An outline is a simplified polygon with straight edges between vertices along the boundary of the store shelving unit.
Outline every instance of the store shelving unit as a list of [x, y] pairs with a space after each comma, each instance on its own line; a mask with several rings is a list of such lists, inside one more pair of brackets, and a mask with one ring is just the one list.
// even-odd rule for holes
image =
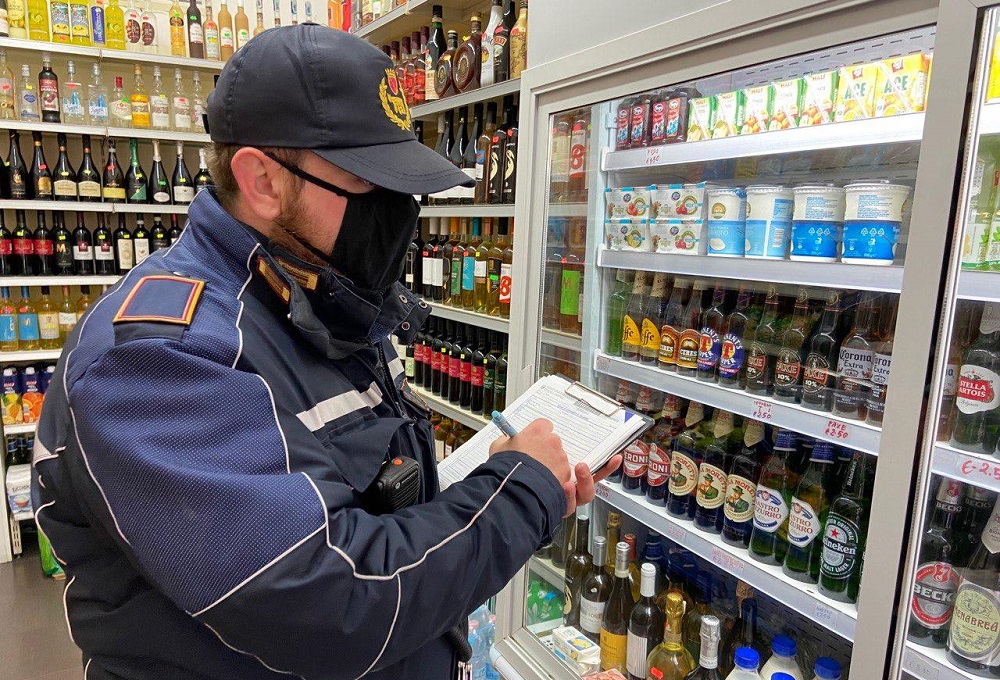
[[134, 214], [138, 213], [161, 214], [174, 214], [183, 215], [188, 213], [188, 205], [135, 204], [123, 203], [109, 203], [70, 201], [14, 200], [0, 200], [0, 209], [13, 210], [40, 211], [55, 211]]
[[618, 484], [600, 482], [597, 488], [597, 496], [609, 504], [723, 570], [734, 575], [752, 587], [774, 598], [789, 608], [816, 622], [845, 639], [853, 640], [857, 617], [856, 605], [837, 602], [822, 596], [815, 585], [793, 580], [783, 574], [780, 567], [759, 563], [750, 558], [747, 552], [724, 543], [719, 536], [698, 530], [692, 523], [679, 520], [668, 515], [663, 508], [650, 504], [644, 497], [625, 493]]
[[922, 647], [907, 641], [903, 656], [903, 669], [918, 680], [972, 680], [982, 678], [956, 667], [947, 660], [945, 650]]
[[565, 584], [565, 579], [564, 570], [555, 566], [553, 562], [549, 559], [536, 556], [532, 556], [529, 561], [529, 567], [531, 571], [543, 578], [546, 582], [562, 591]]
[[581, 337], [559, 331], [543, 328], [541, 332], [541, 341], [543, 344], [553, 346], [578, 352], [582, 351], [582, 341]]
[[40, 350], [24, 351], [0, 352], [0, 364], [9, 363], [41, 361], [57, 361], [62, 351], [60, 348], [59, 350]]
[[417, 105], [411, 108], [411, 116], [414, 120], [431, 117], [443, 112], [463, 106], [467, 106], [477, 103], [497, 100], [507, 95], [518, 93], [520, 88], [520, 79], [511, 79], [497, 84]]
[[91, 285], [89, 286], [112, 285], [120, 279], [119, 275], [98, 276], [7, 276], [0, 278], [4, 285], [12, 288], [23, 286], [35, 287], [42, 286], [56, 287], [65, 285], [74, 286]]
[[478, 431], [490, 423], [488, 419], [480, 415], [474, 414], [469, 411], [447, 401], [438, 396], [419, 387], [411, 385], [412, 389], [425, 400], [431, 409], [450, 419], [454, 420], [466, 426]]
[[2, 431], [3, 435], [17, 435], [34, 434], [38, 423], [19, 423], [21, 424], [6, 425], [2, 426]]
[[438, 302], [428, 302], [431, 308], [432, 315], [440, 318], [447, 319], [474, 326], [503, 333], [508, 333], [510, 324], [509, 319], [482, 314], [448, 306]]
[[514, 204], [486, 204], [484, 205], [437, 205], [421, 206], [420, 217], [514, 217]]
[[957, 294], [957, 298], [987, 302], [1000, 302], [1000, 272], [973, 270], [962, 270], [959, 274]]
[[205, 71], [221, 71], [225, 63], [217, 60], [197, 59], [156, 54], [150, 54], [95, 47], [87, 47], [4, 37], [0, 39], [0, 49], [34, 52], [40, 54], [44, 52], [73, 57], [84, 57], [93, 60], [127, 63], [141, 62], [155, 64], [166, 67]]
[[444, 12], [444, 22], [446, 30], [453, 25], [460, 25], [468, 32], [467, 20], [473, 9], [482, 10], [488, 16], [489, 5], [478, 0], [409, 0], [372, 22], [355, 30], [355, 35], [362, 37], [377, 45], [383, 44], [409, 34], [431, 23], [432, 5], [442, 5]]
[[802, 434], [872, 454], [878, 454], [881, 435], [880, 429], [859, 421], [841, 418], [829, 413], [810, 410], [796, 404], [779, 401], [770, 396], [755, 395], [685, 376], [629, 361], [599, 352], [595, 356], [594, 367], [597, 372], [646, 386], [783, 428], [792, 429]]
[[16, 130], [20, 132], [40, 132], [45, 134], [90, 135], [94, 137], [111, 137], [123, 139], [132, 138], [144, 140], [151, 140], [155, 139], [168, 142], [174, 142], [178, 141], [201, 144], [208, 144], [212, 142], [208, 133], [180, 132], [165, 130], [141, 129], [59, 123], [28, 122], [16, 120], [0, 120], [0, 129], [7, 130]]
[[211, 137], [206, 133], [180, 132], [162, 130], [108, 127], [106, 131], [106, 136], [122, 139], [134, 138], [142, 140], [159, 140], [163, 142], [187, 142], [199, 144], [211, 144]]

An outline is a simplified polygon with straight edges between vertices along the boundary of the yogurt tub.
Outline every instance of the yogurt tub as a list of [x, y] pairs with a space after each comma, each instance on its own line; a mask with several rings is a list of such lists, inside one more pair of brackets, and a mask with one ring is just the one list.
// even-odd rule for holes
[[745, 238], [745, 256], [750, 258], [767, 259], [784, 259], [787, 253], [792, 219], [794, 198], [792, 190], [786, 187], [775, 185], [753, 185], [746, 188], [747, 204], [747, 214]]
[[605, 224], [605, 234], [607, 247], [613, 250], [634, 251], [650, 251], [652, 246], [649, 236], [649, 226], [646, 221], [624, 219], [622, 220], [608, 220]]
[[747, 195], [745, 189], [734, 187], [714, 187], [706, 191], [707, 221], [707, 254], [711, 256], [742, 257], [745, 236], [747, 205]]
[[620, 188], [609, 188], [605, 189], [606, 205], [606, 219], [612, 220], [627, 219], [647, 219], [650, 193], [648, 187], [622, 187]]
[[804, 185], [793, 189], [794, 203], [791, 234], [791, 251], [789, 256], [791, 260], [797, 260], [823, 262], [836, 262], [839, 253], [845, 212], [845, 189], [829, 185]]
[[653, 251], [659, 253], [667, 253], [689, 255], [705, 255], [706, 251], [705, 236], [704, 238], [705, 225], [703, 221], [692, 221], [673, 219], [658, 219], [650, 222], [649, 227]]
[[654, 185], [649, 187], [650, 205], [650, 219], [665, 219], [697, 221], [705, 220], [704, 209], [706, 189], [706, 183]]
[[893, 263], [903, 220], [911, 190], [909, 186], [880, 182], [860, 182], [845, 186], [845, 213], [842, 260], [846, 263], [887, 266]]

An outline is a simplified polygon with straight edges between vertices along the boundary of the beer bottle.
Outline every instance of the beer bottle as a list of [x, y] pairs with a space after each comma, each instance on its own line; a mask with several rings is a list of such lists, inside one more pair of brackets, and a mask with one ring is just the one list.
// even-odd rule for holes
[[588, 548], [590, 533], [590, 519], [585, 509], [580, 509], [576, 514], [575, 546], [573, 552], [569, 554], [566, 560], [564, 591], [564, 625], [577, 626], [580, 621], [580, 596], [582, 582], [592, 568], [592, 560]]
[[[627, 446], [623, 452], [623, 470], [622, 487], [626, 492], [639, 495], [645, 495], [647, 490], [647, 478], [649, 455], [649, 450], [652, 442], [650, 429], [644, 435]], [[647, 402], [641, 405], [637, 404], [636, 410], [643, 415], [652, 416], [651, 403]], [[639, 390], [641, 395], [648, 388], [644, 388]]]
[[777, 286], [771, 285], [768, 290], [760, 323], [756, 328], [748, 345], [746, 353], [746, 367], [744, 373], [743, 383], [747, 392], [760, 395], [770, 394], [773, 389], [775, 362], [780, 348], [778, 330], [780, 311], [780, 299]]
[[630, 299], [630, 291], [633, 285], [632, 274], [629, 270], [617, 269], [615, 287], [607, 300], [607, 343], [605, 349], [606, 353], [611, 356], [621, 356], [624, 330], [624, 318]]
[[673, 289], [669, 300], [664, 307], [661, 314], [662, 322], [660, 335], [661, 341], [658, 358], [658, 366], [662, 369], [671, 371], [676, 370], [680, 334], [684, 329], [682, 325], [684, 306], [690, 295], [691, 279], [677, 278], [674, 282]]
[[962, 510], [955, 520], [954, 540], [955, 544], [952, 562], [953, 566], [958, 567], [965, 566], [969, 561], [989, 518], [997, 497], [995, 492], [972, 485], [968, 485], [965, 489], [962, 504]]
[[599, 643], [600, 639], [600, 631], [605, 607], [609, 598], [613, 577], [605, 570], [607, 538], [601, 536], [595, 536], [593, 543], [593, 559], [591, 569], [582, 582], [580, 589], [580, 605], [579, 622], [581, 631], [594, 642]]
[[981, 535], [980, 542], [967, 567], [959, 570], [959, 586], [955, 595], [954, 606], [948, 637], [947, 658], [955, 665], [976, 675], [996, 676], [1000, 671], [1000, 587], [1000, 503], [997, 503]]
[[668, 484], [671, 474], [671, 450], [674, 438], [679, 434], [684, 423], [680, 417], [683, 406], [683, 399], [667, 394], [658, 420], [652, 431], [648, 454], [647, 477], [647, 498], [652, 505], [665, 506], [667, 498]]
[[868, 292], [862, 294], [854, 326], [841, 345], [837, 368], [839, 374], [837, 390], [834, 396], [833, 414], [855, 419], [864, 420], [867, 412], [866, 402], [870, 388], [872, 368], [874, 338], [872, 332], [875, 325], [877, 312], [874, 293]]
[[774, 396], [781, 401], [798, 402], [800, 398], [802, 377], [803, 347], [809, 334], [810, 316], [808, 292], [804, 287], [800, 287], [797, 295], [791, 324], [782, 335], [782, 342], [776, 361], [774, 379]]
[[628, 623], [631, 612], [635, 604], [630, 583], [629, 560], [629, 545], [623, 541], [616, 544], [614, 577], [602, 621], [600, 636], [600, 648], [601, 670], [615, 669], [622, 673], [626, 672]]
[[793, 496], [788, 520], [788, 551], [784, 561], [783, 573], [797, 580], [817, 583], [819, 578], [823, 543], [821, 534], [826, 521], [832, 499], [831, 486], [835, 484], [834, 473], [835, 469], [833, 444], [823, 441], [815, 441], [809, 464]]
[[763, 458], [759, 451], [765, 438], [765, 431], [763, 423], [753, 420], [747, 420], [744, 432], [744, 444], [739, 453], [733, 458], [727, 479], [722, 532], [722, 540], [728, 544], [748, 548], [753, 527], [754, 506]]
[[726, 291], [722, 283], [717, 283], [714, 289], [710, 307], [703, 313], [701, 325], [697, 366], [699, 380], [712, 382], [717, 380], [717, 370], [722, 347], [722, 340], [724, 333], [723, 327], [726, 317], [724, 309]]
[[665, 617], [655, 602], [657, 567], [651, 563], [644, 563], [641, 569], [640, 599], [632, 609], [629, 620], [627, 640], [627, 670], [629, 680], [646, 680], [648, 670], [647, 661], [649, 652], [661, 643], [664, 633]]
[[835, 370], [840, 347], [837, 335], [841, 313], [840, 292], [832, 289], [829, 293], [819, 327], [809, 343], [809, 350], [803, 366], [802, 405], [808, 408], [830, 412], [833, 405], [833, 396], [836, 379]]
[[877, 340], [873, 345], [871, 388], [866, 400], [866, 422], [873, 425], [881, 426], [883, 421], [889, 376], [896, 318], [898, 310], [898, 298], [894, 298], [887, 303], [887, 307], [880, 316], [880, 327]]
[[699, 633], [702, 627], [703, 619], [712, 615], [713, 590], [714, 579], [712, 574], [706, 570], [699, 570], [694, 578], [697, 590], [694, 606], [688, 610], [684, 617], [682, 635], [684, 645], [693, 657], [698, 657], [701, 651], [701, 640]]
[[979, 336], [966, 350], [961, 364], [952, 439], [954, 445], [965, 450], [992, 453], [995, 449], [1000, 431], [1000, 352], [1000, 303], [986, 303], [983, 310]]
[[[849, 467], [843, 490], [831, 504], [823, 530], [819, 584], [820, 592], [837, 601], [857, 603], [861, 573], [860, 567], [866, 539], [870, 500], [866, 497], [867, 477], [866, 453], [856, 451]], [[838, 479], [839, 475], [834, 474], [834, 480]]]
[[722, 338], [720, 356], [718, 362], [718, 381], [720, 385], [735, 388], [739, 386], [745, 358], [745, 345], [749, 340], [749, 335], [754, 329], [753, 321], [750, 316], [749, 309], [752, 297], [752, 287], [743, 284], [738, 293], [736, 306], [724, 323], [725, 332]]
[[760, 561], [771, 564], [783, 564], [788, 548], [787, 538], [789, 510], [793, 494], [798, 482], [797, 476], [787, 467], [787, 457], [796, 451], [796, 433], [789, 430], [782, 430], [778, 433], [772, 456], [763, 467], [755, 496], [753, 527], [749, 548], [750, 556]]
[[701, 333], [703, 310], [703, 297], [708, 283], [703, 280], [696, 280], [693, 287], [692, 294], [681, 316], [680, 324], [684, 327], [678, 338], [677, 359], [677, 372], [683, 375], [694, 376], [698, 374], [698, 357], [701, 345]]
[[685, 679], [694, 667], [694, 659], [682, 643], [682, 623], [685, 606], [682, 596], [679, 592], [668, 592], [666, 598], [666, 619], [663, 636], [663, 643], [654, 648], [647, 659], [647, 663], [649, 668], [647, 678], [655, 678], [663, 680]]
[[957, 300], [957, 307], [945, 374], [942, 386], [942, 394], [937, 435], [937, 441], [950, 441], [955, 413], [955, 403], [957, 395], [960, 370], [963, 356], [969, 340], [967, 330], [973, 323], [974, 312], [980, 303], [968, 300]]
[[637, 361], [639, 357], [641, 340], [641, 329], [646, 298], [648, 292], [647, 273], [640, 271], [635, 275], [631, 297], [623, 321], [622, 357], [632, 361]]
[[937, 493], [933, 516], [921, 538], [917, 567], [910, 606], [911, 613], [907, 635], [908, 640], [923, 646], [941, 648], [946, 645], [955, 596], [959, 583], [956, 559], [956, 533], [953, 526], [961, 511], [962, 483], [941, 477]]
[[652, 288], [644, 309], [640, 335], [639, 361], [644, 364], [657, 365], [661, 341], [661, 332], [662, 326], [661, 309], [664, 305], [668, 278], [668, 274], [658, 271], [653, 278]]
[[722, 529], [727, 488], [728, 452], [728, 440], [733, 428], [733, 414], [718, 408], [714, 429], [714, 437], [706, 447], [699, 468], [694, 522], [699, 528], [714, 533], [720, 533]]
[[686, 429], [676, 437], [671, 458], [671, 470], [668, 488], [667, 510], [670, 515], [684, 519], [693, 519], [695, 513], [700, 459], [697, 452], [697, 445], [703, 438], [698, 426], [704, 420], [704, 406], [697, 402], [690, 402], [685, 421]]

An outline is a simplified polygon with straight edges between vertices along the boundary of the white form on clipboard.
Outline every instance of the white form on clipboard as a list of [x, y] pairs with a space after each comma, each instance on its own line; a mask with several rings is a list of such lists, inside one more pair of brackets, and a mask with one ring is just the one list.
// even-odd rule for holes
[[[555, 433], [559, 435], [572, 466], [585, 461], [594, 472], [654, 423], [650, 418], [625, 408], [613, 400], [561, 375], [550, 375], [540, 379], [502, 412], [508, 420], [519, 432], [537, 418], [546, 418], [553, 423]], [[495, 424], [490, 423], [437, 466], [442, 490], [465, 477], [488, 459], [490, 444], [503, 434]]]

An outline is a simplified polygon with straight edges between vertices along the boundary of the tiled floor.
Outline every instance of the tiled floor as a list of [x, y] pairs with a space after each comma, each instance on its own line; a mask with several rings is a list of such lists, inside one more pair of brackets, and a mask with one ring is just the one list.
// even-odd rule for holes
[[53, 581], [41, 572], [37, 551], [35, 547], [34, 550], [10, 563], [0, 564], [0, 680], [82, 680], [81, 653], [69, 638], [62, 602], [62, 592], [65, 581]]

